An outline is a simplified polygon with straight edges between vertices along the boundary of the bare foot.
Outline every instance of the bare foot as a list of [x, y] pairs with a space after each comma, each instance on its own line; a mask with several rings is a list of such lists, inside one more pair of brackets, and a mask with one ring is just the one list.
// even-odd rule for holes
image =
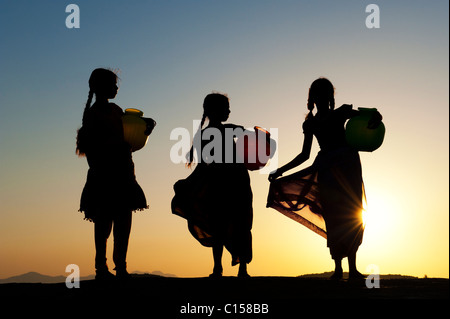
[[211, 278], [221, 278], [222, 276], [223, 269], [224, 268], [215, 266], [213, 270], [213, 273], [208, 276]]
[[367, 277], [359, 272], [360, 271], [355, 270], [354, 271], [350, 271], [349, 274], [349, 279], [356, 280], [361, 280], [366, 278]]
[[248, 271], [239, 271], [238, 273], [238, 277], [241, 278], [248, 278], [252, 277], [246, 272]]
[[343, 277], [343, 273], [342, 269], [336, 269], [332, 276], [328, 279], [333, 280], [341, 280]]

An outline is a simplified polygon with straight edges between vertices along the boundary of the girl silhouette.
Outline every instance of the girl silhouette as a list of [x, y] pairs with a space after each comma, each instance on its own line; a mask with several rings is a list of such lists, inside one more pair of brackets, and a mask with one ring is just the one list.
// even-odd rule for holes
[[[82, 127], [78, 130], [76, 153], [80, 156], [86, 156], [89, 167], [86, 183], [81, 196], [80, 211], [84, 213], [86, 219], [94, 222], [94, 234], [96, 253], [95, 259], [96, 279], [110, 279], [115, 276], [109, 272], [106, 261], [106, 248], [108, 238], [113, 228], [114, 242], [113, 258], [117, 278], [128, 278], [126, 258], [132, 219], [132, 211], [148, 208], [145, 196], [135, 177], [134, 168], [130, 145], [124, 141], [122, 122], [121, 118], [124, 113], [119, 106], [108, 101], [116, 96], [118, 90], [116, 74], [109, 70], [99, 68], [93, 71], [89, 80], [89, 95], [83, 114]], [[95, 93], [95, 103], [91, 106], [92, 99]]]
[[[335, 262], [335, 271], [331, 279], [341, 279], [343, 275], [341, 262], [344, 257], [348, 257], [350, 278], [363, 278], [362, 274], [358, 272], [356, 265], [356, 253], [362, 241], [364, 228], [362, 218], [362, 203], [364, 191], [360, 158], [358, 152], [347, 145], [345, 137], [345, 121], [359, 113], [352, 109], [352, 105], [343, 105], [335, 110], [334, 88], [331, 82], [325, 78], [319, 78], [313, 82], [309, 90], [308, 103], [309, 114], [303, 124], [304, 140], [301, 153], [288, 163], [269, 176], [270, 186], [267, 207], [271, 207], [285, 214], [297, 213], [304, 208], [318, 219], [324, 218], [326, 229], [327, 245]], [[310, 154], [314, 135], [320, 145], [320, 150], [312, 166], [291, 175], [277, 179], [285, 172], [300, 165], [308, 159]], [[369, 123], [369, 127], [377, 127], [381, 121], [382, 117], [378, 112]], [[308, 227], [320, 233], [315, 227], [321, 225], [307, 222]], [[314, 116], [313, 111], [316, 106], [317, 112]]]
[[[190, 232], [201, 244], [207, 247], [212, 247], [213, 252], [214, 268], [210, 277], [222, 277], [222, 256], [224, 247], [232, 254], [232, 266], [239, 264], [238, 277], [248, 277], [247, 264], [252, 260], [252, 237], [251, 232], [253, 215], [252, 204], [252, 193], [248, 171], [242, 163], [237, 163], [235, 157], [231, 162], [226, 162], [226, 145], [233, 145], [232, 153], [236, 155], [233, 137], [225, 134], [226, 128], [235, 129], [237, 125], [221, 123], [228, 119], [230, 112], [228, 99], [225, 95], [214, 93], [205, 97], [203, 107], [203, 115], [199, 132], [193, 140], [201, 140], [199, 149], [192, 147], [188, 155], [188, 166], [190, 167], [193, 161], [195, 151], [202, 157], [194, 171], [187, 179], [178, 181], [174, 186], [175, 195], [172, 201], [172, 213], [187, 219]], [[219, 141], [212, 139], [206, 139], [207, 130], [220, 132], [222, 150], [214, 148], [209, 155], [213, 156], [215, 160], [209, 160], [207, 155], [203, 151], [208, 144], [214, 142], [216, 146]], [[202, 129], [207, 117], [209, 121], [208, 126]], [[217, 156], [217, 151], [221, 151], [222, 156]]]

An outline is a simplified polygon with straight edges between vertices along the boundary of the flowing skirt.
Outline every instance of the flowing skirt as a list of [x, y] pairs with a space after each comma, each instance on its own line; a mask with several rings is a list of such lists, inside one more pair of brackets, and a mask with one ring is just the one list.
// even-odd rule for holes
[[349, 148], [341, 148], [330, 151], [320, 151], [312, 166], [291, 175], [277, 179], [271, 183], [268, 196], [267, 207], [271, 207], [302, 224], [327, 239], [327, 244], [333, 259], [340, 259], [356, 252], [362, 241], [364, 229], [362, 218], [362, 204], [364, 193], [361, 164], [358, 152]]
[[188, 223], [188, 228], [193, 237], [197, 239], [203, 246], [210, 247], [223, 244], [232, 256], [232, 265], [239, 263], [249, 263], [252, 259], [252, 237], [251, 232], [253, 216], [252, 201], [252, 194], [248, 172], [242, 164], [216, 164], [202, 165], [196, 167], [193, 173], [186, 179], [177, 181], [174, 186], [175, 194], [171, 204], [173, 213], [186, 219]]

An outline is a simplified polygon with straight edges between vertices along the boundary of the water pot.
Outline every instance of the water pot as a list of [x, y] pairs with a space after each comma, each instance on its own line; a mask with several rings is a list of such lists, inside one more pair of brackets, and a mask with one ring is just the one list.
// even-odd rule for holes
[[385, 125], [381, 122], [379, 126], [374, 129], [368, 128], [368, 124], [374, 112], [378, 110], [375, 108], [358, 108], [360, 113], [356, 116], [351, 118], [346, 125], [346, 131], [345, 131], [347, 143], [352, 147], [360, 151], [366, 151], [371, 152], [379, 148], [382, 144], [384, 139], [385, 131]]
[[147, 128], [147, 124], [143, 117], [143, 112], [137, 109], [129, 108], [125, 110], [125, 114], [122, 118], [123, 127], [124, 133], [124, 138], [126, 142], [130, 144], [132, 152], [139, 150], [144, 147], [148, 139], [148, 134], [144, 134]]
[[258, 170], [264, 167], [268, 162], [270, 158], [275, 154], [276, 142], [270, 138], [270, 132], [263, 129], [261, 127], [255, 126], [253, 131], [245, 130], [245, 132], [237, 138], [236, 145], [237, 159], [245, 165], [248, 170]]

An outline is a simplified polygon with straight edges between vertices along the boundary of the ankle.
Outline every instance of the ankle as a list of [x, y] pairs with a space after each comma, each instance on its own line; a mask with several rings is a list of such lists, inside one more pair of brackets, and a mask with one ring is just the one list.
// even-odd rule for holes
[[96, 272], [95, 279], [98, 281], [105, 281], [114, 279], [116, 277], [110, 272], [109, 271], [107, 267], [105, 268], [101, 268], [96, 270]]
[[246, 277], [244, 278], [250, 277], [247, 271], [247, 264], [245, 263], [240, 263], [239, 267], [238, 276], [239, 277]]
[[214, 264], [213, 270], [214, 272], [218, 272], [222, 273], [223, 269], [222, 265], [220, 264], [216, 264], [215, 266]]

